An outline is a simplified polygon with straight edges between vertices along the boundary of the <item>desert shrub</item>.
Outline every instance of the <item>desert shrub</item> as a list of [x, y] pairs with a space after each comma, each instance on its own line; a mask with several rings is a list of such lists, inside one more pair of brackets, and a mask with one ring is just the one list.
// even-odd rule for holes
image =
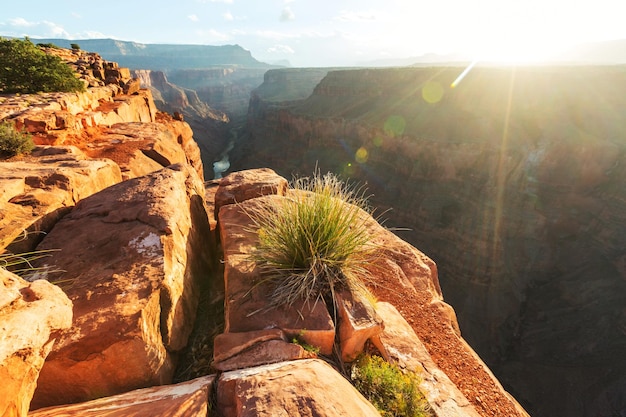
[[298, 300], [317, 301], [321, 298], [333, 295], [336, 290], [344, 288], [356, 291], [365, 291], [364, 280], [368, 273], [365, 267], [371, 259], [374, 248], [370, 243], [362, 210], [367, 208], [367, 202], [361, 190], [348, 186], [330, 173], [323, 176], [317, 174], [311, 177], [297, 179], [293, 184], [294, 189], [274, 207], [262, 207], [249, 213], [258, 231], [259, 244], [252, 256], [261, 269], [264, 283], [268, 282], [273, 286], [272, 305], [291, 305]]
[[19, 154], [28, 153], [34, 148], [34, 144], [30, 134], [18, 131], [11, 122], [3, 121], [0, 124], [0, 155], [10, 156], [14, 156]]
[[431, 416], [430, 408], [426, 400], [419, 390], [420, 377], [417, 373], [400, 369], [397, 365], [389, 363], [379, 356], [367, 355], [362, 355], [352, 364], [351, 375], [352, 383], [377, 409], [383, 417], [424, 417]]
[[85, 87], [81, 80], [77, 79], [73, 70], [57, 56], [47, 54], [37, 47], [28, 39], [6, 39], [0, 38], [0, 91], [6, 93], [64, 92], [84, 91]]
[[60, 49], [61, 48], [53, 43], [37, 43], [36, 45], [39, 47], [43, 47], [56, 49]]

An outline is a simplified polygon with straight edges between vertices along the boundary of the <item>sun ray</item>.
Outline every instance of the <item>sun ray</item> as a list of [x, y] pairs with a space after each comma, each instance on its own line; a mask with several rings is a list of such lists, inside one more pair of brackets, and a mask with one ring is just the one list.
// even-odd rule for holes
[[469, 65], [451, 84], [450, 86], [451, 88], [455, 88], [471, 70], [476, 64], [477, 64], [478, 60], [473, 60]]
[[509, 126], [513, 94], [516, 74], [515, 67], [511, 67], [511, 78], [509, 86], [508, 97], [500, 149], [495, 181], [496, 181], [496, 200], [494, 218], [494, 230], [492, 246], [492, 259], [498, 259], [498, 247], [502, 241], [501, 234], [505, 190], [506, 184], [506, 168], [508, 145]]

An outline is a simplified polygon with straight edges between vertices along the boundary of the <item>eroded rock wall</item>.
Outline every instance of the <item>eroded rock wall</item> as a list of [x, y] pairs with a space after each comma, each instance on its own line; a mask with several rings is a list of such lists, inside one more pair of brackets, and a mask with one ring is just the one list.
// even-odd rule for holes
[[618, 86], [626, 86], [626, 72], [619, 68], [475, 68], [452, 89], [451, 85], [464, 68], [429, 68], [343, 71], [330, 72], [307, 99], [290, 104], [264, 101], [261, 87], [251, 100], [248, 124], [249, 139], [233, 159], [234, 169], [267, 166], [289, 178], [294, 171], [308, 176], [317, 166], [323, 172], [329, 170], [366, 183], [375, 205], [386, 212], [387, 225], [411, 230], [397, 232], [416, 246], [424, 249], [438, 263], [444, 295], [455, 308], [465, 337], [533, 416], [582, 416], [592, 412], [604, 415], [626, 410], [623, 393], [626, 389], [626, 361], [621, 353], [626, 347], [626, 310], [626, 274], [625, 263], [626, 209], [626, 126], [623, 122], [626, 101]]

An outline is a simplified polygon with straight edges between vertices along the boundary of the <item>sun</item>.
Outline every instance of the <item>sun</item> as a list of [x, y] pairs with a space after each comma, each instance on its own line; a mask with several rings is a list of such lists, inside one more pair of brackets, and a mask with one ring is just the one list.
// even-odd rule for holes
[[486, 0], [475, 3], [476, 7], [467, 11], [468, 17], [454, 34], [458, 37], [458, 44], [477, 61], [482, 62], [529, 64], [555, 61], [560, 53], [564, 52], [579, 41], [581, 29], [564, 16], [573, 9], [563, 0], [529, 0], [522, 2], [503, 0]]

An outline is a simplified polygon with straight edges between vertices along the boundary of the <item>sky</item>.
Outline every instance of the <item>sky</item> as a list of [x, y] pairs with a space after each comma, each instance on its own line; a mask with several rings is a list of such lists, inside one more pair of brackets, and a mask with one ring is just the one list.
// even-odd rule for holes
[[295, 67], [361, 65], [384, 59], [416, 57], [426, 54], [461, 54], [469, 59], [511, 62], [536, 62], [550, 57], [581, 43], [626, 38], [626, 26], [623, 22], [623, 4], [617, 0], [367, 0], [143, 0], [101, 2], [80, 0], [33, 0], [5, 1], [0, 10], [0, 36], [71, 39], [108, 38], [147, 43], [224, 45], [237, 44], [250, 51], [255, 58], [265, 62], [287, 60]]

